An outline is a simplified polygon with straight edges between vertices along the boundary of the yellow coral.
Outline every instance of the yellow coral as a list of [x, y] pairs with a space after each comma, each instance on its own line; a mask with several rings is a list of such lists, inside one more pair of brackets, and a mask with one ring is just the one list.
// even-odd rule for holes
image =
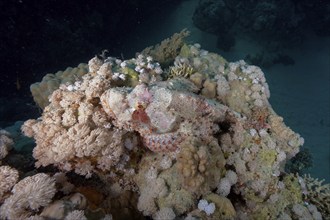
[[189, 191], [193, 192], [197, 195], [204, 193], [210, 190], [210, 188], [215, 188], [220, 179], [221, 174], [221, 170], [224, 164], [224, 158], [221, 151], [219, 147], [216, 143], [212, 142], [207, 146], [202, 145], [202, 144], [195, 140], [189, 140], [181, 145], [181, 150], [177, 157], [177, 169], [181, 175], [183, 187]]
[[189, 36], [190, 32], [185, 29], [180, 32], [181, 33], [176, 33], [172, 36], [171, 37], [164, 40], [159, 44], [155, 46], [148, 47], [144, 49], [141, 53], [147, 56], [149, 55], [159, 62], [162, 66], [166, 66], [174, 60], [175, 58], [180, 52], [181, 47], [184, 45], [184, 39], [188, 36]]
[[218, 194], [211, 193], [204, 198], [211, 203], [212, 202], [214, 203], [216, 207], [215, 212], [211, 215], [209, 219], [212, 220], [216, 220], [220, 219], [223, 220], [227, 220], [234, 219], [236, 215], [236, 212], [233, 205], [229, 199], [225, 197], [217, 195]]
[[181, 77], [188, 78], [197, 71], [191, 66], [185, 63], [178, 63], [180, 64], [170, 67], [169, 72], [169, 77], [167, 78]]
[[306, 196], [306, 200], [313, 204], [317, 207], [318, 211], [320, 211], [325, 220], [326, 219], [330, 216], [330, 184], [323, 184], [324, 180], [319, 180], [312, 177], [308, 174], [309, 175], [304, 175], [304, 179], [307, 189], [308, 192]]

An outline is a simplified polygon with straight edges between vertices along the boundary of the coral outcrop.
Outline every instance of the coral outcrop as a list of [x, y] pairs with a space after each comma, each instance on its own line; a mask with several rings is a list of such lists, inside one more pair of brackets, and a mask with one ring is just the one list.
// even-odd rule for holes
[[63, 71], [59, 71], [53, 74], [49, 73], [50, 74], [47, 74], [43, 77], [41, 82], [37, 82], [31, 85], [30, 88], [34, 101], [37, 103], [40, 108], [44, 109], [49, 103], [48, 97], [56, 90], [58, 89], [61, 84], [71, 84], [80, 79], [81, 79], [82, 76], [88, 72], [88, 68], [87, 64], [83, 63], [81, 63], [77, 67], [71, 68], [73, 67], [68, 67], [67, 69]]
[[[295, 156], [304, 142], [303, 138], [284, 124], [283, 119], [275, 113], [268, 101], [270, 93], [264, 74], [259, 67], [248, 65], [244, 61], [228, 62], [220, 56], [201, 49], [200, 44], [190, 45], [184, 44], [178, 41], [180, 46], [175, 57], [168, 67], [161, 64], [165, 62], [147, 54], [138, 54], [136, 58], [125, 60], [109, 57], [95, 57], [88, 62], [89, 71], [81, 79], [70, 84], [63, 84], [52, 93], [41, 118], [26, 121], [21, 130], [28, 136], [34, 138], [37, 144], [32, 153], [36, 161], [36, 167], [45, 167], [50, 165], [64, 172], [79, 174], [90, 180], [97, 179], [104, 184], [94, 184], [95, 188], [84, 186], [77, 187], [63, 172], [50, 177], [56, 179], [58, 191], [69, 196], [49, 205], [54, 192], [46, 196], [42, 187], [36, 195], [45, 196], [41, 202], [23, 205], [41, 216], [52, 218], [53, 210], [62, 210], [61, 217], [88, 218], [90, 211], [83, 212], [67, 208], [63, 211], [68, 201], [74, 202], [83, 198], [89, 201], [89, 207], [95, 217], [101, 207], [102, 217], [111, 213], [115, 218], [122, 219], [134, 216], [140, 218], [139, 213], [157, 219], [193, 218], [210, 219], [282, 219], [288, 216], [294, 217], [306, 212], [315, 219], [321, 214], [328, 215], [324, 210], [326, 206], [319, 203], [327, 199], [315, 200], [316, 194], [310, 194], [309, 199], [313, 206], [306, 208], [304, 193], [312, 189], [303, 184], [302, 178], [297, 175], [284, 173], [285, 162]], [[2, 210], [12, 209], [11, 197], [15, 198], [19, 183], [14, 188], [13, 194], [2, 204]], [[169, 59], [168, 50], [161, 50], [157, 56]], [[42, 206], [49, 206], [40, 213], [34, 210]], [[6, 211], [4, 216], [12, 220], [12, 214]], [[319, 192], [322, 197], [328, 189], [326, 187]], [[81, 193], [85, 197], [73, 196], [73, 192]], [[87, 205], [82, 205], [81, 210], [85, 210]], [[53, 182], [45, 177], [51, 186]], [[4, 187], [8, 192], [9, 185]]]

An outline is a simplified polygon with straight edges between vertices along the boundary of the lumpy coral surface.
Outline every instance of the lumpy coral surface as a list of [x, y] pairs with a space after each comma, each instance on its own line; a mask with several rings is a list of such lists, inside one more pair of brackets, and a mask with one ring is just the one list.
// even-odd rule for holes
[[[103, 207], [106, 213], [111, 213], [115, 216], [127, 216], [127, 207], [131, 206], [136, 211], [156, 219], [173, 219], [179, 216], [188, 219], [198, 218], [205, 219], [275, 219], [281, 216], [295, 216], [294, 205], [304, 205], [304, 199], [300, 180], [298, 176], [285, 174], [283, 170], [285, 162], [297, 154], [304, 140], [283, 123], [283, 119], [275, 113], [268, 101], [270, 93], [264, 74], [259, 67], [248, 65], [244, 61], [228, 62], [219, 55], [201, 49], [200, 44], [188, 45], [179, 41], [171, 56], [157, 52], [158, 60], [150, 55], [157, 53], [150, 49], [130, 60], [122, 60], [111, 57], [95, 57], [88, 62], [89, 72], [76, 82], [63, 84], [49, 96], [49, 105], [45, 107], [41, 118], [26, 121], [22, 128], [26, 135], [35, 139], [36, 143], [33, 153], [37, 167], [52, 165], [65, 172], [74, 172], [87, 178], [96, 176], [107, 184], [109, 195], [103, 196], [117, 202], [116, 206]], [[198, 209], [199, 200], [212, 204], [210, 209]]]

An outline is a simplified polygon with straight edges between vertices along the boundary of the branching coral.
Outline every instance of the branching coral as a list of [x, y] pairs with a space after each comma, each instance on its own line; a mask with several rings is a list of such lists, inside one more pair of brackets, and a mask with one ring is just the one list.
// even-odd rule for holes
[[329, 218], [330, 214], [330, 184], [323, 184], [324, 180], [319, 180], [314, 178], [309, 175], [305, 175], [303, 179], [304, 179], [307, 191], [305, 195], [305, 197], [306, 201], [316, 206], [318, 211], [320, 211], [325, 220], [326, 219]]
[[189, 77], [194, 73], [195, 73], [195, 70], [190, 66], [185, 63], [178, 63], [178, 64], [172, 67], [171, 66], [168, 75], [169, 73], [169, 78], [180, 77], [188, 78]]
[[185, 29], [178, 33], [174, 34], [172, 37], [164, 40], [159, 44], [153, 47], [148, 47], [141, 52], [143, 54], [148, 55], [154, 57], [154, 59], [161, 63], [161, 65], [167, 66], [168, 65], [172, 62], [179, 53], [181, 48], [182, 47], [184, 43], [184, 39], [189, 35], [189, 31]]

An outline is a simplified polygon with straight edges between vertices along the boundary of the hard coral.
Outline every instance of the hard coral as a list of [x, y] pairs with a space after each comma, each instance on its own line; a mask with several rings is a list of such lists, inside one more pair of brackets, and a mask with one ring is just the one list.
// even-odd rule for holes
[[310, 203], [316, 206], [318, 211], [320, 211], [325, 220], [326, 219], [330, 216], [330, 184], [323, 184], [324, 180], [319, 180], [314, 178], [309, 175], [305, 175], [304, 177], [305, 185], [306, 183], [307, 192], [305, 196], [305, 200]]
[[177, 156], [177, 168], [180, 174], [180, 178], [182, 182], [182, 186], [189, 191], [197, 195], [203, 194], [216, 186], [220, 179], [221, 171], [224, 167], [225, 161], [220, 148], [214, 141], [208, 145], [203, 145], [202, 143], [195, 140], [191, 140], [182, 144], [180, 153]]
[[210, 219], [222, 219], [227, 220], [232, 219], [236, 217], [236, 212], [234, 207], [231, 201], [225, 197], [223, 197], [213, 193], [206, 195], [205, 198], [207, 200], [215, 204], [215, 212], [212, 214]]
[[180, 77], [188, 78], [193, 74], [195, 73], [195, 70], [190, 66], [185, 63], [179, 63], [173, 67], [170, 67], [169, 74], [169, 78]]
[[191, 33], [185, 29], [178, 33], [174, 34], [172, 37], [164, 40], [159, 44], [155, 46], [149, 47], [148, 47], [141, 52], [143, 54], [148, 55], [154, 57], [154, 59], [161, 63], [161, 65], [165, 65], [166, 66], [170, 64], [180, 52], [180, 50], [184, 43], [184, 39]]

